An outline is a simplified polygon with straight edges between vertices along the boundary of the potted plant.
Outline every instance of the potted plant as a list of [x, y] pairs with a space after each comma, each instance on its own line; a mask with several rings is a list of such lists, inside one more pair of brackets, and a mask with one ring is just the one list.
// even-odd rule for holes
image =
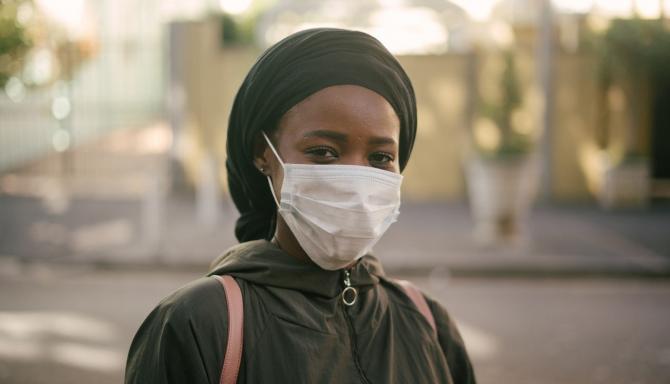
[[0, 7], [0, 88], [5, 87], [6, 83], [21, 69], [24, 57], [30, 48], [31, 40], [24, 25], [16, 18], [20, 7], [23, 1], [10, 1]]
[[497, 86], [498, 93], [497, 102], [478, 94], [479, 107], [472, 131], [472, 150], [466, 163], [466, 173], [469, 201], [475, 225], [474, 234], [477, 241], [484, 245], [523, 245], [526, 241], [526, 218], [531, 204], [534, 188], [533, 160], [531, 162], [532, 136], [532, 109], [524, 100], [516, 66], [516, 59], [513, 51], [509, 50], [502, 53], [503, 63]]
[[603, 127], [597, 140], [600, 148], [601, 173], [597, 198], [603, 207], [608, 208], [631, 206], [644, 206], [648, 200], [650, 179], [649, 160], [650, 135], [653, 109], [654, 88], [667, 73], [670, 60], [670, 28], [661, 20], [645, 20], [638, 18], [612, 20], [609, 26], [603, 33], [595, 35], [594, 45], [597, 61], [599, 87], [601, 95], [599, 126]]

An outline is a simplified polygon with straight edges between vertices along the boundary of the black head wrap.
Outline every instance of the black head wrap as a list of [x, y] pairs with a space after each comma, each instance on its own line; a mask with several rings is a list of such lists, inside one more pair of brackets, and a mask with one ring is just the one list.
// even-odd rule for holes
[[399, 162], [401, 171], [405, 167], [413, 146], [416, 132], [416, 102], [413, 88], [407, 75], [393, 55], [375, 38], [363, 32], [331, 28], [316, 28], [298, 32], [285, 38], [265, 51], [255, 63], [241, 85], [235, 98], [229, 119], [227, 135], [227, 168], [229, 189], [234, 202], [241, 215], [236, 224], [235, 233], [240, 242], [264, 238], [270, 239], [274, 233], [276, 206], [266, 179], [255, 167], [253, 161], [254, 141], [261, 131], [272, 132], [283, 115], [295, 105], [317, 91], [333, 85], [358, 85], [369, 89], [384, 97], [394, 109], [400, 120]]

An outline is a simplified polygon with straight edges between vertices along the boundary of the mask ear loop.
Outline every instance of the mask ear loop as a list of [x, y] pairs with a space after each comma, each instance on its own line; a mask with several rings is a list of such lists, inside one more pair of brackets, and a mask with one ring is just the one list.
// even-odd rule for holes
[[[262, 131], [262, 134], [270, 148], [283, 168], [284, 170], [284, 164], [275, 148], [269, 139], [264, 131]], [[269, 175], [267, 176], [266, 176], [270, 189], [272, 195], [275, 202], [278, 208], [280, 205], [279, 201], [277, 198], [274, 191], [274, 187], [272, 183], [272, 181]]]

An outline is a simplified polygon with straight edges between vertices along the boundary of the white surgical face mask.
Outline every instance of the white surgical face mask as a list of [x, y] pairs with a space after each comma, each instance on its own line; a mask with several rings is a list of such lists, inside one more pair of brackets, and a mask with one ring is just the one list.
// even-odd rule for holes
[[276, 196], [270, 178], [268, 180], [280, 214], [308, 256], [323, 269], [332, 270], [343, 268], [367, 253], [397, 218], [400, 204], [400, 187], [403, 178], [400, 174], [367, 166], [343, 165], [285, 164], [264, 132], [263, 134], [268, 144], [282, 166], [284, 175], [279, 200]]

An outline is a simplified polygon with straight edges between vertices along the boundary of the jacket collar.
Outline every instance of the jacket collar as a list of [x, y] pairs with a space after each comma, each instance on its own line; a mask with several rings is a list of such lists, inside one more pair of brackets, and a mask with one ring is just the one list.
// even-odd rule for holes
[[[342, 291], [344, 274], [342, 270], [325, 270], [312, 263], [306, 263], [296, 259], [282, 250], [276, 245], [266, 240], [255, 240], [236, 245], [225, 252], [212, 263], [207, 276], [216, 275], [231, 275], [258, 284], [302, 291], [315, 294], [329, 298], [334, 298]], [[384, 271], [378, 259], [369, 253], [357, 261], [350, 271], [351, 285], [360, 290], [366, 290], [379, 283], [380, 277], [384, 278]]]

